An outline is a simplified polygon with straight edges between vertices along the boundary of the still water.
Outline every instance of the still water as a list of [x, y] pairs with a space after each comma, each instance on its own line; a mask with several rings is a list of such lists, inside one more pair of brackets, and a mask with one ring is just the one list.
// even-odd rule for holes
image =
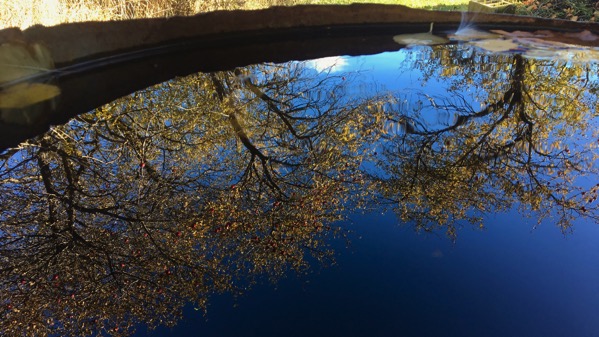
[[599, 332], [599, 211], [596, 200], [599, 190], [597, 171], [599, 69], [596, 50], [522, 36], [461, 36], [448, 45], [429, 45], [430, 33], [396, 37], [411, 44], [396, 52], [356, 57], [341, 56], [309, 61], [254, 65], [227, 71], [177, 78], [114, 101], [3, 153], [0, 170], [2, 203], [0, 236], [0, 328], [6, 336], [36, 335], [237, 336], [596, 336]]

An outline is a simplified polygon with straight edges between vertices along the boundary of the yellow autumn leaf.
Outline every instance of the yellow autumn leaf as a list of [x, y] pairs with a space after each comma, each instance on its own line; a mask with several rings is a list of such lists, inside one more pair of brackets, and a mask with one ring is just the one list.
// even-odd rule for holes
[[45, 72], [51, 70], [54, 66], [52, 58], [49, 51], [42, 45], [35, 43], [30, 45], [18, 43], [5, 43], [0, 45], [0, 83], [3, 83], [34, 75], [41, 72]]
[[55, 97], [60, 94], [60, 90], [57, 86], [39, 83], [19, 83], [0, 92], [0, 108], [7, 109], [21, 109], [26, 107]]

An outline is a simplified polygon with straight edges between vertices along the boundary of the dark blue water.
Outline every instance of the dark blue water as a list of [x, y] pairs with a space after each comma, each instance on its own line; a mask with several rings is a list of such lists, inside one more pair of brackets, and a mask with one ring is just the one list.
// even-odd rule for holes
[[[525, 218], [515, 210], [506, 213], [486, 214], [484, 220], [485, 230], [478, 230], [467, 224], [459, 229], [455, 243], [442, 233], [416, 233], [411, 224], [400, 224], [392, 214], [378, 214], [354, 215], [351, 222], [342, 223], [341, 227], [351, 231], [349, 247], [344, 240], [331, 242], [337, 253], [336, 264], [329, 268], [316, 268], [306, 275], [291, 274], [276, 284], [261, 283], [241, 297], [233, 299], [230, 295], [212, 296], [206, 314], [188, 307], [184, 318], [176, 328], [161, 328], [149, 332], [142, 328], [137, 336], [255, 336], [259, 337], [280, 336], [465, 336], [514, 337], [556, 336], [599, 336], [599, 226], [588, 219], [577, 223], [572, 232], [564, 234], [550, 218], [538, 225], [535, 217]], [[313, 67], [332, 66], [331, 73], [360, 72], [361, 84], [348, 91], [353, 95], [387, 90], [398, 92], [413, 104], [423, 92], [430, 97], [445, 94], [454, 84], [435, 75], [423, 81], [423, 72], [405, 65], [411, 56], [411, 62], [418, 62], [418, 48], [406, 52], [388, 53], [367, 57], [330, 59], [314, 63]], [[476, 83], [478, 76], [484, 77], [485, 73], [463, 74], [464, 78], [473, 77], [475, 81], [461, 93], [475, 106], [482, 86]], [[433, 110], [417, 115], [427, 123], [444, 123]]]
[[[139, 325], [136, 336], [268, 337], [273, 336], [385, 336], [599, 337], [599, 227], [597, 143], [597, 63], [564, 60], [570, 53], [535, 59], [532, 46], [499, 54], [455, 44], [438, 48], [411, 46], [394, 53], [250, 67], [241, 71], [197, 75], [204, 89], [198, 90], [184, 80], [150, 88], [119, 103], [112, 113], [124, 114], [122, 125], [105, 112], [57, 128], [6, 159], [0, 170], [6, 203], [0, 230], [0, 273], [7, 298], [0, 298], [3, 316], [25, 321], [17, 314], [31, 310], [33, 317], [58, 317], [56, 326], [78, 332], [90, 321], [113, 328], [99, 333], [119, 333], [128, 323], [155, 319], [144, 304], [164, 305], [155, 320], [162, 321], [181, 303], [210, 294], [206, 313], [188, 305], [178, 326], [150, 331]], [[325, 237], [335, 252], [335, 265], [322, 265], [310, 253], [312, 241]], [[298, 260], [284, 249], [297, 245], [301, 258], [313, 262], [306, 274], [286, 270]], [[245, 271], [249, 280], [262, 280], [240, 296], [210, 293], [245, 285]], [[383, 205], [418, 221], [432, 232], [415, 231], [416, 223], [399, 221], [392, 212], [383, 212]], [[328, 225], [339, 226], [349, 239], [326, 237]], [[463, 219], [480, 214], [484, 229]], [[538, 222], [538, 215], [559, 215], [560, 210], [571, 223], [550, 216]], [[296, 130], [317, 130], [300, 142]], [[48, 254], [62, 258], [58, 264], [45, 263]], [[195, 281], [206, 276], [207, 288], [195, 287]], [[342, 206], [365, 209], [346, 215]], [[156, 114], [137, 114], [136, 104]], [[31, 304], [28, 293], [46, 301]]]
[[274, 285], [270, 284], [261, 285], [235, 301], [228, 296], [214, 297], [206, 316], [188, 307], [185, 319], [174, 329], [161, 328], [148, 334], [152, 336], [455, 336], [598, 336], [599, 329], [599, 228], [592, 224], [580, 224], [572, 234], [565, 236], [551, 224], [544, 224], [533, 230], [531, 219], [522, 220], [516, 212], [487, 218], [485, 231], [465, 229], [460, 232], [457, 242], [453, 244], [445, 237], [432, 234], [416, 234], [407, 226], [399, 227], [393, 217], [373, 214], [355, 217], [355, 223], [348, 225], [354, 232], [351, 246], [346, 249], [339, 247], [336, 266], [299, 277], [291, 276]]

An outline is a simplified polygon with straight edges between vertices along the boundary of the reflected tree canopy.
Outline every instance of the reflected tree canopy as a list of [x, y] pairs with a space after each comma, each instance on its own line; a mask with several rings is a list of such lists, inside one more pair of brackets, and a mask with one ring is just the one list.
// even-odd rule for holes
[[104, 329], [111, 334], [128, 332], [137, 323], [172, 324], [183, 305], [191, 300], [203, 308], [208, 294], [221, 291], [238, 291], [252, 283], [254, 277], [265, 274], [275, 278], [289, 268], [304, 270], [307, 255], [321, 260], [330, 258], [324, 239], [335, 231], [329, 225], [339, 219], [355, 194], [348, 191], [361, 180], [357, 172], [360, 149], [347, 139], [348, 127], [368, 122], [357, 113], [361, 103], [343, 99], [344, 80], [310, 73], [300, 63], [287, 66], [268, 66], [215, 74], [202, 74], [174, 80], [110, 104], [39, 137], [4, 155], [2, 179], [1, 297], [3, 301], [2, 330], [11, 335], [38, 335], [42, 334], [81, 335]]
[[416, 50], [421, 60], [426, 53], [426, 63], [406, 61], [402, 66], [419, 68], [425, 81], [440, 77], [450, 86], [447, 94], [405, 93], [381, 90], [356, 93], [352, 86], [361, 81], [359, 73], [318, 72], [302, 63], [253, 66], [236, 70], [178, 78], [115, 101], [2, 154], [0, 173], [2, 202], [0, 232], [0, 331], [7, 336], [130, 334], [137, 324], [175, 324], [186, 302], [205, 309], [210, 294], [221, 292], [240, 293], [265, 276], [275, 280], [289, 270], [306, 271], [310, 261], [332, 261], [329, 237], [343, 234], [343, 229], [334, 227], [353, 209], [391, 208], [404, 223], [426, 230], [442, 230], [455, 239], [458, 225], [469, 223], [483, 227], [482, 216], [518, 206], [523, 214], [541, 219], [554, 215], [560, 228], [567, 231], [576, 217], [597, 218], [597, 186], [583, 175], [595, 173], [597, 135], [593, 122], [597, 97], [597, 65], [532, 60], [518, 55], [489, 55], [456, 45]]
[[375, 160], [380, 171], [373, 175], [381, 195], [395, 204], [395, 211], [403, 221], [413, 221], [417, 228], [429, 230], [444, 226], [449, 236], [456, 236], [455, 224], [463, 219], [482, 227], [484, 214], [518, 206], [523, 214], [536, 217], [539, 221], [552, 216], [563, 231], [568, 230], [577, 216], [596, 217], [596, 187], [582, 182], [581, 177], [595, 172], [597, 133], [594, 120], [597, 97], [597, 65], [527, 59], [519, 55], [492, 55], [481, 53], [472, 48], [459, 45], [427, 50], [430, 54], [425, 62], [407, 63], [421, 69], [425, 82], [437, 77], [444, 78], [449, 89], [442, 97], [419, 92], [407, 97], [398, 95], [388, 105], [387, 125], [382, 154]]

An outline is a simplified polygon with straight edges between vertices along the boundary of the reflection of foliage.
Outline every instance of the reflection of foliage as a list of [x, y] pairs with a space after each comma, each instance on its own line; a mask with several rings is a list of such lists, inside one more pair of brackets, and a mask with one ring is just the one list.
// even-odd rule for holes
[[321, 260], [330, 258], [324, 239], [335, 232], [330, 225], [351, 202], [349, 189], [355, 184], [360, 157], [347, 149], [357, 150], [349, 139], [347, 128], [369, 123], [355, 118], [358, 106], [342, 97], [344, 80], [312, 73], [298, 64], [279, 69], [274, 66], [243, 71], [186, 77], [134, 94], [79, 118], [5, 154], [0, 174], [2, 195], [0, 266], [1, 331], [6, 335], [84, 335], [103, 330], [111, 334], [128, 334], [136, 323], [174, 324], [183, 305], [190, 301], [203, 308], [210, 292], [238, 291], [252, 283], [255, 276], [266, 274], [276, 278], [289, 268], [305, 270], [307, 255]]
[[356, 75], [335, 76], [305, 68], [301, 63], [256, 66], [213, 74], [200, 74], [173, 80], [113, 102], [1, 155], [0, 180], [2, 203], [0, 214], [0, 331], [6, 335], [86, 335], [97, 332], [127, 336], [136, 324], [175, 324], [185, 302], [204, 308], [211, 292], [240, 292], [264, 275], [275, 280], [288, 270], [305, 271], [311, 258], [326, 262], [332, 257], [326, 239], [339, 232], [331, 225], [344, 217], [345, 208], [390, 202], [400, 218], [423, 230], [443, 229], [454, 239], [458, 221], [465, 220], [481, 226], [484, 214], [507, 209], [518, 203], [524, 215], [558, 216], [558, 224], [566, 231], [576, 215], [597, 219], [597, 187], [582, 188], [576, 176], [595, 172], [593, 144], [577, 142], [597, 138], [590, 124], [597, 100], [596, 65], [557, 64], [510, 55], [493, 56], [455, 45], [418, 50], [420, 60], [426, 50], [435, 52], [428, 62], [415, 63], [427, 81], [436, 77], [448, 79], [450, 97], [423, 93], [412, 107], [389, 94], [358, 97], [347, 88]]
[[[575, 187], [574, 181], [579, 175], [592, 172], [595, 155], [591, 150], [597, 145], [587, 139], [596, 139], [597, 135], [587, 124], [593, 119], [596, 90], [590, 79], [597, 67], [529, 60], [517, 55], [494, 57], [493, 71], [486, 72], [488, 64], [472, 60], [493, 57], [459, 46], [452, 46], [444, 50], [436, 50], [437, 59], [418, 64], [427, 76], [434, 77], [434, 72], [440, 71], [440, 76], [450, 76], [449, 90], [454, 96], [450, 98], [424, 97], [430, 106], [426, 107], [453, 116], [453, 121], [433, 128], [425, 116], [403, 111], [392, 111], [388, 119], [403, 126], [404, 133], [387, 135], [383, 153], [378, 162], [383, 173], [379, 183], [382, 195], [394, 202], [399, 216], [404, 220], [414, 220], [418, 227], [427, 230], [444, 225], [450, 235], [455, 237], [455, 220], [465, 219], [483, 226], [481, 215], [493, 210], [505, 210], [517, 202], [525, 214], [536, 213], [540, 220], [548, 216], [558, 216], [558, 225], [566, 231], [576, 216], [597, 217], [597, 207], [590, 204], [582, 189]], [[473, 107], [471, 102], [478, 100], [482, 102], [480, 108]], [[473, 92], [476, 97], [464, 97], [465, 92]]]

